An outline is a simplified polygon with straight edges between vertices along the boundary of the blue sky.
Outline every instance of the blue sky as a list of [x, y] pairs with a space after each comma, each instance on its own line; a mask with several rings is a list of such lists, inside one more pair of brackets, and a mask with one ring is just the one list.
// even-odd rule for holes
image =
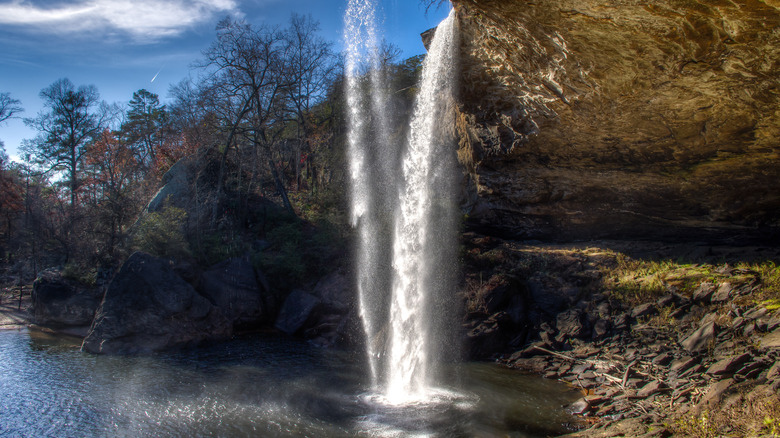
[[[67, 77], [76, 85], [96, 85], [104, 101], [124, 103], [129, 101], [134, 91], [145, 88], [165, 98], [170, 85], [194, 73], [191, 66], [215, 37], [215, 23], [226, 16], [242, 18], [253, 24], [264, 23], [286, 25], [291, 13], [310, 14], [321, 23], [321, 35], [334, 43], [337, 51], [342, 49], [343, 15], [348, 0], [77, 0], [63, 1], [41, 0], [0, 0], [0, 92], [10, 92], [12, 97], [20, 100], [25, 111], [20, 117], [34, 117], [42, 108], [38, 92], [60, 78]], [[417, 0], [376, 0], [379, 5], [386, 39], [402, 49], [404, 58], [425, 52], [418, 34], [436, 25], [447, 16], [444, 7], [426, 12]], [[0, 137], [9, 155], [14, 157], [22, 140], [36, 136], [19, 118], [0, 125]]]

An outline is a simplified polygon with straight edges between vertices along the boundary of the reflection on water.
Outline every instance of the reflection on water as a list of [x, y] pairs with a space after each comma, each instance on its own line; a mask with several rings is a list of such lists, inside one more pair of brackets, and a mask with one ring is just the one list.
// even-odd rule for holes
[[369, 386], [361, 354], [318, 349], [304, 343], [280, 337], [246, 338], [202, 348], [143, 357], [106, 357], [80, 353], [77, 342], [33, 331], [0, 331], [0, 437], [137, 437], [154, 436], [209, 437], [260, 436], [264, 437], [433, 436], [451, 437], [492, 436], [534, 437], [567, 433], [565, 423], [572, 420], [560, 407], [577, 399], [578, 393], [557, 383], [525, 375], [490, 364], [460, 364], [451, 366], [449, 389], [443, 389], [428, 403], [411, 406], [391, 406], [366, 390]]

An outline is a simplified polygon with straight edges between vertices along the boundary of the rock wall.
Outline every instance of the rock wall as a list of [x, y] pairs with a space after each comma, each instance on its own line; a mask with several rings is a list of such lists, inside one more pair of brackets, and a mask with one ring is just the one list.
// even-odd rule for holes
[[462, 40], [462, 105], [458, 128], [461, 138], [458, 155], [469, 176], [466, 204], [471, 227], [512, 238], [571, 239], [639, 237], [661, 239], [698, 238], [735, 240], [778, 238], [780, 223], [780, 1], [608, 0], [453, 0], [460, 17]]

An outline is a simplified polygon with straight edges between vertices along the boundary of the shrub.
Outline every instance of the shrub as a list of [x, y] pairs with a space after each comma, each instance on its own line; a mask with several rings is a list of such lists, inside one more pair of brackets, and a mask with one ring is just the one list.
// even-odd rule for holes
[[197, 261], [205, 266], [210, 266], [227, 259], [245, 254], [251, 248], [251, 240], [244, 235], [229, 230], [227, 231], [219, 231], [201, 234], [192, 239], [191, 246], [194, 250]]
[[183, 232], [187, 217], [186, 212], [182, 209], [166, 205], [161, 211], [148, 213], [141, 219], [133, 236], [132, 246], [137, 249], [159, 257], [179, 258], [188, 257], [192, 254]]
[[89, 268], [75, 263], [69, 263], [62, 269], [62, 276], [69, 279], [73, 280], [90, 287], [95, 286], [97, 279], [97, 270], [93, 268]]
[[303, 254], [303, 235], [300, 224], [298, 221], [281, 225], [268, 232], [266, 237], [271, 245], [269, 249], [259, 254], [255, 259], [255, 263], [271, 278], [283, 284], [297, 283], [303, 280], [306, 269]]

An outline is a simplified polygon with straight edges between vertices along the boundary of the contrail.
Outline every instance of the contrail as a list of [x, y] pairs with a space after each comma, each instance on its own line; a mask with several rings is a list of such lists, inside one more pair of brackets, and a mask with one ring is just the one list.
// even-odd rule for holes
[[165, 61], [158, 71], [150, 81], [150, 83], [153, 83], [158, 76], [165, 67], [167, 65], [167, 61]]

